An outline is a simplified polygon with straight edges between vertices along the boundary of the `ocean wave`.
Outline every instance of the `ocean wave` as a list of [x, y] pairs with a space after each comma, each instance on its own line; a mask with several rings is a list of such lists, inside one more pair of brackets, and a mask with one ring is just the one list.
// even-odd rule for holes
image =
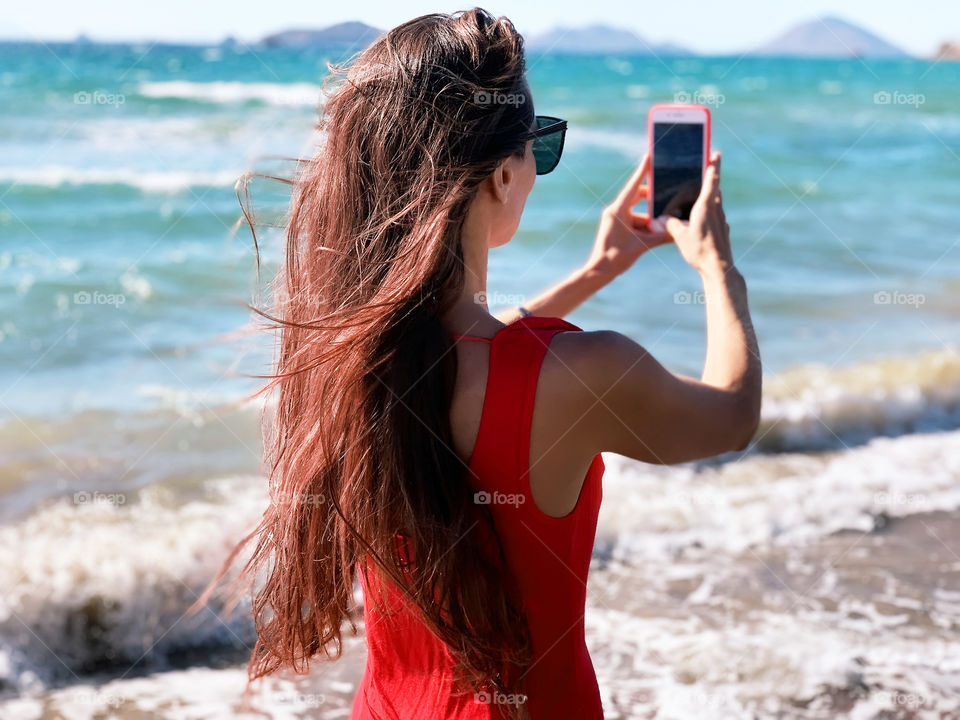
[[[960, 433], [954, 420], [960, 393], [960, 357], [952, 350], [836, 368], [798, 367], [768, 380], [760, 447], [777, 452], [750, 452], [716, 461], [657, 467], [605, 453], [604, 501], [594, 556], [600, 564], [683, 568], [672, 561], [687, 552], [703, 552], [722, 566], [761, 548], [802, 548], [840, 531], [880, 532], [894, 520], [960, 509]], [[40, 499], [0, 529], [0, 582], [13, 590], [0, 597], [0, 685], [19, 689], [47, 683], [109, 663], [133, 663], [150, 647], [151, 662], [234, 645], [252, 631], [243, 619], [201, 623], [179, 618], [217, 568], [233, 542], [255, 524], [267, 502], [264, 479], [251, 474], [216, 480], [186, 480], [182, 466], [152, 471], [149, 485], [110, 488], [100, 476], [95, 491], [58, 499]], [[210, 401], [161, 386], [143, 386], [140, 391], [189, 418], [195, 405]], [[70, 427], [44, 428], [45, 445], [83, 436], [77, 420], [59, 420]], [[238, 435], [226, 428], [221, 437], [199, 441], [204, 452], [231, 453]], [[94, 425], [110, 428], [125, 416], [105, 410], [100, 418], [82, 420], [83, 433]], [[157, 441], [151, 433], [127, 438], [134, 458]], [[65, 664], [48, 662], [51, 649]], [[113, 472], [112, 466], [100, 464], [98, 474]], [[837, 449], [809, 451], [834, 442]], [[249, 425], [255, 412], [241, 415]], [[23, 635], [24, 624], [35, 634]]]
[[[955, 688], [957, 645], [944, 638], [864, 632], [825, 613], [805, 612], [796, 614], [757, 609], [745, 617], [723, 617], [719, 623], [703, 613], [675, 601], [676, 616], [653, 616], [634, 607], [611, 606], [595, 594], [590, 596], [584, 622], [606, 716], [630, 720], [654, 717], [677, 720], [693, 717], [820, 720], [824, 718], [956, 717], [960, 704]], [[246, 713], [239, 709], [247, 675], [241, 663], [228, 668], [201, 667], [108, 679], [101, 683], [82, 683], [0, 702], [0, 713], [12, 720], [35, 720], [40, 717], [111, 716], [121, 707], [124, 715], [163, 718], [210, 717], [257, 717], [274, 720], [292, 720], [305, 717], [348, 717], [365, 665], [364, 639], [344, 636], [344, 654], [333, 664], [317, 659], [313, 673], [270, 675], [252, 686]]]
[[759, 450], [770, 451], [831, 449], [863, 443], [874, 437], [960, 428], [960, 351], [950, 349], [860, 363], [843, 368], [809, 365], [790, 369], [765, 381], [761, 426], [754, 442]]
[[347, 718], [364, 668], [364, 639], [344, 634], [344, 655], [334, 665], [326, 664], [322, 671], [304, 675], [280, 674], [267, 676], [251, 686], [246, 707], [242, 697], [247, 685], [247, 669], [240, 664], [229, 668], [200, 667], [141, 675], [137, 673], [111, 679], [103, 684], [81, 683], [8, 700], [0, 699], [0, 715], [6, 720], [40, 720], [51, 717], [81, 719], [130, 717], [177, 720], [205, 718], [231, 718], [237, 720], [302, 720], [306, 718]]
[[[236, 477], [206, 484], [206, 498], [179, 505], [164, 486], [151, 486], [138, 494], [82, 492], [46, 505], [21, 522], [0, 528], [0, 577], [8, 590], [0, 598], [0, 687], [29, 690], [82, 673], [117, 665], [131, 666], [149, 653], [152, 662], [163, 665], [165, 659], [196, 649], [245, 646], [252, 642], [252, 627], [243, 604], [231, 618], [221, 617], [219, 601], [195, 616], [183, 615], [224, 559], [230, 547], [254, 525], [266, 504], [265, 483], [259, 479]], [[50, 663], [51, 652], [60, 662]], [[218, 620], [211, 623], [211, 610]]]
[[[235, 618], [211, 623], [209, 613], [197, 620], [181, 617], [222, 561], [230, 547], [256, 523], [267, 503], [265, 480], [253, 475], [205, 481], [187, 491], [179, 474], [169, 483], [162, 480], [142, 489], [84, 492], [44, 502], [30, 514], [0, 528], [0, 582], [12, 590], [0, 597], [0, 686], [23, 688], [33, 683], [43, 687], [68, 676], [113, 664], [133, 663], [149, 649], [151, 661], [162, 668], [166, 659], [248, 643], [251, 631], [242, 608]], [[791, 453], [746, 455], [736, 462], [659, 467], [608, 454], [595, 558], [598, 562], [651, 567], [689, 551], [711, 553], [711, 562], [730, 564], [750, 550], [802, 547], [843, 529], [871, 533], [896, 518], [960, 508], [960, 456], [951, 449], [960, 446], [960, 431], [877, 439], [856, 449], [816, 454]], [[63, 663], [49, 662], [51, 650]]]
[[51, 188], [56, 188], [66, 185], [80, 186], [87, 185], [126, 185], [146, 192], [169, 193], [196, 187], [233, 187], [243, 172], [233, 171], [146, 171], [135, 168], [85, 168], [51, 165], [34, 168], [0, 168], [0, 183]]
[[883, 527], [890, 519], [960, 508], [960, 452], [960, 431], [877, 438], [853, 449], [818, 453], [745, 454], [726, 463], [695, 463], [679, 466], [650, 466], [615, 455], [603, 456], [608, 469], [604, 479], [604, 496], [598, 540], [601, 559], [637, 562], [637, 558], [668, 558], [688, 547], [732, 554], [767, 545], [801, 545], [842, 530], [869, 532]]
[[[792, 615], [749, 604], [749, 590], [729, 591], [742, 575], [761, 582], [771, 571], [765, 563], [779, 551], [795, 559], [790, 571], [807, 585], [811, 582], [803, 567], [810, 557], [832, 562], [835, 550], [818, 551], [814, 542], [839, 528], [854, 526], [869, 534], [876, 512], [925, 514], [930, 508], [960, 506], [952, 481], [960, 467], [941, 462], [960, 434], [948, 438], [921, 436], [878, 440], [873, 445], [820, 458], [754, 455], [720, 469], [694, 465], [662, 469], [608, 456], [599, 542], [616, 541], [609, 568], [595, 568], [586, 623], [601, 683], [616, 694], [612, 705], [634, 707], [644, 697], [683, 716], [682, 708], [708, 700], [736, 713], [750, 697], [770, 695], [827, 702], [831, 687], [843, 692], [849, 671], [871, 676], [890, 692], [904, 689], [892, 674], [910, 664], [913, 651], [938, 654], [946, 664], [955, 654], [947, 640], [918, 634], [907, 649], [901, 636], [878, 636], [870, 628], [887, 628], [904, 621], [900, 613], [878, 612], [869, 599], [847, 598], [825, 576], [814, 597], [836, 597], [842, 604]], [[225, 657], [238, 667], [253, 639], [248, 604], [226, 617], [217, 601], [195, 618], [182, 616], [233, 543], [256, 522], [266, 502], [265, 482], [255, 476], [235, 477], [205, 482], [202, 497], [180, 505], [159, 485], [134, 496], [100, 494], [52, 502], [21, 523], [0, 529], [0, 582], [12, 590], [0, 597], [0, 687], [67, 705], [78, 699], [97, 706], [115, 701], [147, 703], [182, 674], [157, 672], [180, 667], [184, 657], [204, 665]], [[126, 677], [99, 687], [87, 683], [48, 693], [47, 687], [139, 663], [137, 671], [151, 670], [148, 681]], [[209, 681], [223, 680], [223, 702], [243, 690], [239, 670], [197, 669]], [[950, 620], [956, 613], [958, 593], [938, 588], [929, 610]], [[335, 669], [355, 678], [362, 669], [361, 641]], [[942, 703], [946, 678], [930, 675], [923, 695]], [[739, 680], [728, 682], [722, 671], [725, 657], [738, 667]], [[729, 605], [720, 628], [703, 624], [725, 603]], [[816, 647], [846, 649], [825, 666]], [[668, 588], [692, 582], [681, 607]], [[696, 693], [672, 672], [700, 678]], [[869, 647], [850, 648], [852, 636], [873, 638]], [[347, 707], [356, 684], [347, 684], [338, 695]], [[894, 604], [909, 604], [908, 588], [900, 588]], [[884, 703], [885, 693], [877, 693], [867, 704]], [[792, 600], [789, 588], [773, 587], [787, 599]], [[657, 679], [656, 664], [672, 673]]]
[[260, 102], [272, 105], [285, 106], [318, 106], [321, 98], [321, 86], [308, 83], [251, 83], [227, 81], [199, 82], [184, 81], [142, 82], [137, 89], [138, 94], [144, 97], [159, 99], [177, 99], [201, 102], [233, 104], [251, 102]]

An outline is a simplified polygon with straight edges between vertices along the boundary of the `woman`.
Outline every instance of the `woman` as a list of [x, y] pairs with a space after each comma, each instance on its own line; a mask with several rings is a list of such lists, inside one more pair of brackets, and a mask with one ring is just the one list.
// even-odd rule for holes
[[[288, 666], [302, 671], [315, 655], [340, 656], [342, 622], [353, 622], [355, 579], [363, 590], [368, 659], [352, 718], [601, 718], [600, 694], [584, 639], [585, 584], [601, 497], [602, 450], [657, 464], [680, 462], [745, 448], [759, 422], [760, 364], [748, 313], [744, 281], [733, 265], [719, 187], [720, 157], [712, 157], [690, 222], [670, 219], [666, 235], [650, 232], [647, 217], [631, 210], [645, 194], [646, 159], [602, 217], [594, 249], [583, 269], [518, 311], [493, 318], [484, 303], [488, 252], [512, 239], [536, 175], [551, 171], [560, 159], [565, 122], [535, 116], [525, 73], [522, 40], [508, 20], [478, 10], [417, 18], [383, 35], [342, 73], [322, 112], [323, 146], [296, 181], [289, 219], [285, 266], [279, 275], [277, 325], [282, 328], [275, 375], [266, 389], [277, 390], [276, 414], [265, 437], [272, 499], [245, 574], [266, 579], [253, 600], [258, 639], [251, 661], [251, 679]], [[671, 241], [704, 279], [709, 346], [701, 380], [673, 375], [631, 339], [611, 331], [583, 332], [561, 318], [651, 248]]]

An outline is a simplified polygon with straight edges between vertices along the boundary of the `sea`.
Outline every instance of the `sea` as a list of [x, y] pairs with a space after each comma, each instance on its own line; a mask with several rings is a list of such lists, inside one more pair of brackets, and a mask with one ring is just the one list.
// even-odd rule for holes
[[[655, 102], [700, 102], [712, 110], [712, 145], [723, 152], [722, 188], [736, 262], [745, 278], [764, 365], [762, 425], [747, 451], [666, 468], [609, 455], [586, 611], [586, 635], [609, 720], [708, 718], [960, 718], [960, 78], [960, 63], [911, 60], [530, 54], [528, 74], [537, 112], [569, 120], [563, 159], [555, 172], [537, 179], [515, 239], [490, 255], [488, 298], [494, 312], [531, 298], [582, 265], [590, 252], [601, 208], [615, 197], [647, 148], [646, 113]], [[245, 305], [266, 298], [281, 254], [288, 185], [256, 177], [247, 185], [258, 224], [260, 267], [238, 203], [236, 183], [248, 171], [285, 177], [322, 142], [314, 129], [328, 62], [344, 60], [344, 50], [102, 43], [0, 43], [0, 718], [15, 720], [346, 718], [364, 666], [363, 636], [347, 636], [340, 661], [316, 661], [307, 675], [280, 674], [243, 693], [253, 633], [247, 604], [228, 614], [218, 600], [197, 615], [184, 614], [235, 542], [256, 523], [268, 500], [260, 466], [259, 403], [243, 401], [270, 368], [274, 343]], [[653, 250], [568, 317], [584, 330], [612, 329], [629, 335], [675, 372], [699, 376], [706, 351], [703, 297], [697, 275], [670, 245]]]

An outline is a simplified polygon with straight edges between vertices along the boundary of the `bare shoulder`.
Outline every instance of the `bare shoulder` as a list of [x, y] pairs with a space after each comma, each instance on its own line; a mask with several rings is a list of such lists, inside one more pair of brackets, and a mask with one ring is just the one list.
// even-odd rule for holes
[[550, 419], [543, 421], [564, 433], [563, 440], [571, 452], [587, 457], [606, 450], [623, 450], [620, 444], [612, 442], [627, 420], [623, 409], [626, 392], [638, 405], [645, 389], [654, 386], [662, 367], [635, 341], [617, 331], [602, 330], [561, 332], [553, 336], [541, 369], [537, 403], [542, 404], [543, 414]]
[[541, 377], [564, 389], [568, 395], [575, 396], [584, 392], [589, 396], [608, 389], [622, 379], [625, 372], [635, 375], [645, 369], [652, 370], [648, 365], [656, 362], [640, 345], [622, 333], [610, 330], [565, 332], [554, 335], [545, 359]]

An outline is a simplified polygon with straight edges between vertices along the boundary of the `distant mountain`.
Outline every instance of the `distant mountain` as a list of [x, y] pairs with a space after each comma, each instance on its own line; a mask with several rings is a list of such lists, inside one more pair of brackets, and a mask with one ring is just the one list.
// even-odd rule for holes
[[769, 56], [831, 57], [907, 57], [908, 53], [864, 29], [839, 18], [833, 17], [824, 17], [799, 24], [767, 43], [754, 50], [749, 54]]
[[383, 31], [360, 22], [353, 21], [338, 24], [322, 29], [291, 29], [266, 36], [261, 40], [262, 44], [268, 47], [298, 47], [319, 46], [328, 47], [353, 46], [359, 49], [365, 47], [382, 34]]
[[559, 52], [591, 54], [596, 53], [609, 53], [659, 55], [684, 55], [693, 54], [690, 50], [671, 43], [656, 43], [647, 41], [631, 31], [598, 24], [580, 28], [559, 27], [541, 34], [529, 36], [526, 40], [526, 45], [532, 50], [544, 52]]

